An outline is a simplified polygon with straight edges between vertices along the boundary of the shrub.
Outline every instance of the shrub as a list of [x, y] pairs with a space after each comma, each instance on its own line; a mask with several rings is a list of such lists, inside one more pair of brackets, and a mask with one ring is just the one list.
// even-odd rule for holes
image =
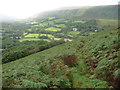
[[39, 82], [39, 83], [34, 82], [29, 80], [23, 80], [22, 83], [23, 83], [23, 87], [28, 88], [44, 88], [48, 86], [44, 83]]

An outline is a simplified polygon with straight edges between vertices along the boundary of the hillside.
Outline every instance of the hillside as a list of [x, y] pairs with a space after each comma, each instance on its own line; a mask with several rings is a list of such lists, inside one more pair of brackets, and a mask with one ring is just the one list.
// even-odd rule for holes
[[113, 29], [106, 30], [99, 32], [96, 33], [96, 34], [85, 37], [79, 37], [79, 38], [72, 41], [73, 42], [68, 42], [64, 44], [60, 45], [54, 47], [35, 54], [20, 59], [9, 63], [3, 64], [3, 87], [16, 88], [68, 88], [110, 88], [115, 87], [113, 88], [119, 87], [120, 81], [120, 72], [119, 74], [120, 68], [120, 63], [118, 59], [118, 52], [120, 48], [118, 44], [118, 29], [113, 28]]
[[118, 6], [116, 5], [107, 5], [105, 6], [95, 6], [79, 7], [74, 7], [60, 8], [60, 9], [47, 12], [41, 13], [35, 16], [34, 19], [38, 20], [38, 18], [39, 16], [39, 19], [49, 17], [57, 17], [61, 18], [74, 19], [76, 20], [81, 19], [86, 19], [84, 20], [89, 19], [113, 19], [117, 20], [118, 18], [118, 13], [117, 15], [118, 11]]
[[71, 41], [79, 37], [84, 37], [95, 34], [98, 32], [115, 27], [117, 27], [118, 22], [117, 20], [107, 19], [100, 19], [82, 20], [74, 20], [62, 18], [54, 17], [50, 17], [42, 19], [39, 22], [39, 17], [38, 20], [34, 19], [33, 20], [24, 22], [25, 21], [7, 22], [2, 23], [2, 29], [0, 33], [1, 36], [2, 34], [2, 48], [1, 48], [3, 59], [2, 58], [2, 63], [7, 63], [15, 60], [32, 54], [38, 52], [52, 47], [59, 44]]
[[[6, 53], [9, 57], [11, 52], [9, 51], [12, 51], [19, 52], [22, 48], [23, 52], [26, 48], [28, 52], [30, 52], [34, 49], [35, 52], [40, 50], [36, 50], [36, 47], [39, 48], [39, 42], [44, 43], [50, 43], [56, 41], [63, 40], [64, 42], [71, 41], [79, 37], [90, 36], [88, 35], [96, 34], [96, 32], [99, 32], [103, 30], [109, 29], [114, 27], [118, 27], [117, 13], [118, 9], [117, 5], [108, 5], [110, 6], [106, 6], [82, 7], [69, 7], [60, 9], [53, 11], [46, 12], [41, 14], [41, 13], [35, 16], [25, 20], [17, 21], [14, 20], [9, 17], [4, 16], [3, 19], [2, 28], [0, 31], [0, 35], [2, 35], [2, 42], [3, 42], [1, 50], [2, 50], [3, 54], [3, 57]], [[7, 21], [3, 20], [5, 19], [9, 20]], [[29, 44], [30, 46], [27, 45]], [[32, 46], [33, 48], [30, 47]], [[19, 51], [18, 49], [19, 46]]]

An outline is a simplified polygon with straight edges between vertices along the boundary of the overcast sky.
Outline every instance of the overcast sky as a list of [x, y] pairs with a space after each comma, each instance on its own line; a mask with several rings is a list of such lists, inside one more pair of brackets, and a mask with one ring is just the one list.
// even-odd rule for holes
[[0, 3], [0, 15], [12, 16], [13, 17], [22, 18], [20, 19], [26, 18], [41, 12], [49, 10], [53, 10], [57, 8], [65, 7], [76, 6], [91, 6], [106, 5], [111, 5], [118, 4], [119, 0], [1, 0]]

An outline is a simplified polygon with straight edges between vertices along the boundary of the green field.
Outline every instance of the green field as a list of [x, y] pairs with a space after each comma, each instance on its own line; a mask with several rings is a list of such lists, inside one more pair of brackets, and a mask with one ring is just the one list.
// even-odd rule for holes
[[41, 27], [49, 26], [48, 25], [48, 23], [42, 23], [38, 25]]
[[47, 31], [52, 31], [56, 32], [57, 31], [61, 31], [61, 29], [60, 28], [50, 27], [45, 29]]
[[38, 22], [27, 22], [29, 23], [25, 23], [28, 24], [38, 24]]
[[54, 25], [57, 27], [64, 28], [67, 26], [64, 24], [63, 24]]
[[85, 23], [87, 21], [77, 20], [75, 21], [72, 22], [74, 23]]
[[97, 33], [94, 32], [90, 32], [89, 35], [93, 35]]
[[42, 40], [50, 42], [50, 40], [48, 39], [41, 39], [37, 37], [42, 36], [46, 36], [51, 39], [51, 38], [55, 38], [56, 37], [51, 34], [29, 34], [25, 33], [22, 35], [27, 35], [23, 37], [25, 38], [22, 38], [19, 40], [20, 42], [25, 41], [37, 41]]
[[71, 35], [76, 35], [81, 33], [78, 31], [72, 31], [68, 33]]
[[[53, 35], [50, 34], [27, 34], [27, 33], [24, 33], [24, 35], [26, 35], [24, 38], [22, 38], [19, 40], [21, 43], [22, 41], [39, 41], [39, 40], [44, 40], [44, 41], [47, 41], [50, 42], [50, 40], [49, 39], [40, 39], [40, 38], [38, 38], [39, 36], [46, 36], [51, 39], [51, 38], [55, 38]], [[26, 34], [27, 34], [27, 35]]]
[[41, 40], [49, 42], [51, 41], [49, 39], [45, 39], [33, 38], [22, 38], [18, 41], [22, 42], [25, 41], [37, 41]]
[[56, 37], [51, 34], [40, 34], [40, 36], [47, 36], [49, 38], [54, 38]]
[[29, 33], [23, 33], [24, 36], [28, 34]]
[[49, 17], [48, 20], [51, 20], [57, 18], [55, 17]]
[[54, 21], [49, 21], [41, 23], [38, 25], [41, 27], [45, 27], [50, 25], [54, 25]]
[[67, 36], [72, 37], [74, 37], [74, 35], [68, 34], [67, 35]]
[[27, 31], [32, 31], [31, 27], [30, 29], [27, 29]]
[[65, 21], [65, 19], [58, 19], [53, 21], [56, 23], [60, 23]]
[[39, 34], [29, 34], [24, 37], [28, 38], [32, 38], [30, 37], [38, 38]]
[[67, 35], [67, 36], [71, 37], [75, 37], [79, 34], [81, 33], [78, 31], [70, 31], [72, 32], [68, 32]]
[[32, 28], [41, 26], [37, 24], [38, 25], [33, 25], [31, 26]]

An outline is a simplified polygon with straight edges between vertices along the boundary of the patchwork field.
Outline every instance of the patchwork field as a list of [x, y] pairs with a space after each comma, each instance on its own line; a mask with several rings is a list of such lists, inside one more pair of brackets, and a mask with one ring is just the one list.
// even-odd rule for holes
[[[30, 34], [24, 33], [23, 36], [25, 37], [23, 37], [19, 40], [20, 42], [25, 41], [33, 41], [44, 40], [50, 42], [50, 40], [48, 40], [56, 37], [51, 34]], [[45, 36], [49, 38], [50, 39], [43, 39], [40, 37]]]

